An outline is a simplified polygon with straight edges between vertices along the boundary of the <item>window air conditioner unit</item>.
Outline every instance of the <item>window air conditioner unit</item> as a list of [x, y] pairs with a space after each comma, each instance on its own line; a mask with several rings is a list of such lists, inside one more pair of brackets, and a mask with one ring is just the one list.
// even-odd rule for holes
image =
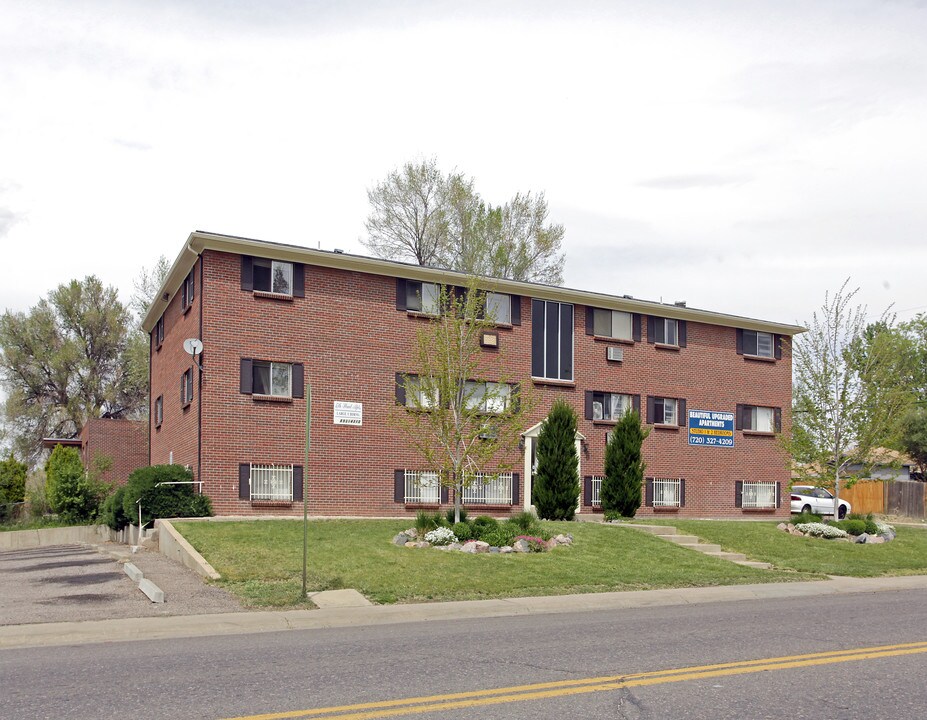
[[623, 361], [623, 348], [619, 347], [607, 347], [607, 360], [612, 361]]

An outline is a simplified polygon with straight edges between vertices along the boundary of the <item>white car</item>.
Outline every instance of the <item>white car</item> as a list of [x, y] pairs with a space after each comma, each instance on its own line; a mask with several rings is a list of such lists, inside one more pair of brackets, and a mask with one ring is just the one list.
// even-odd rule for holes
[[[795, 514], [810, 513], [821, 515], [834, 515], [834, 495], [824, 488], [808, 486], [793, 486], [791, 490], [791, 512]], [[841, 499], [839, 502], [838, 519], [843, 519], [851, 510], [851, 504]]]

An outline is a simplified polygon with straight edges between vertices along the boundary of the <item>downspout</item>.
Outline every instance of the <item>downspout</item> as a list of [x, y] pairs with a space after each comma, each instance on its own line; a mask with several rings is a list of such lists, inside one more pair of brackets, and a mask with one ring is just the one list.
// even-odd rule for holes
[[154, 353], [152, 333], [149, 333], [149, 356], [148, 379], [149, 394], [148, 411], [149, 416], [148, 443], [148, 465], [151, 466], [152, 452], [153, 428], [152, 405], [151, 401], [152, 397], [152, 365], [154, 358]]
[[[202, 429], [203, 375], [202, 367], [203, 363], [202, 352], [200, 358], [200, 365], [198, 395], [198, 416], [197, 449], [197, 480], [199, 480], [199, 488], [201, 495], [203, 492], [203, 484], [204, 476], [202, 464]], [[199, 337], [202, 342], [203, 338], [203, 328], [204, 324], [203, 317], [204, 307], [203, 298], [205, 289], [204, 286], [204, 263], [202, 255], [198, 255], [198, 262], [200, 271], [199, 314]]]

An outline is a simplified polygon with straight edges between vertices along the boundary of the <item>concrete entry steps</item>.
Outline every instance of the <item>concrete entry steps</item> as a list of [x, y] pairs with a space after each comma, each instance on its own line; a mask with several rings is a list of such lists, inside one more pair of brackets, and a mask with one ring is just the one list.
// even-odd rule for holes
[[760, 569], [770, 569], [773, 565], [765, 562], [749, 561], [744, 554], [740, 553], [722, 551], [720, 545], [700, 542], [699, 537], [692, 535], [682, 535], [677, 533], [677, 529], [672, 526], [633, 524], [623, 524], [624, 526], [655, 535], [663, 539], [693, 550], [737, 564]]

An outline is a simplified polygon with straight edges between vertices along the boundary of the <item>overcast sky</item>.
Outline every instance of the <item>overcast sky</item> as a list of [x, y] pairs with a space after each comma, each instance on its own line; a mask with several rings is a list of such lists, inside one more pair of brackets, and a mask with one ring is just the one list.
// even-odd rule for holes
[[927, 309], [927, 216], [927, 2], [920, 0], [593, 2], [330, 2], [189, 0], [0, 2], [0, 308], [27, 309], [60, 282], [94, 273], [129, 297], [134, 276], [163, 253], [173, 261], [190, 231], [197, 229], [361, 253], [368, 188], [407, 160], [435, 156], [442, 168], [471, 175], [484, 198], [501, 204], [517, 191], [546, 191], [553, 221], [565, 224], [566, 285], [784, 322], [803, 322], [849, 276], [874, 316], [891, 302], [903, 320]]

